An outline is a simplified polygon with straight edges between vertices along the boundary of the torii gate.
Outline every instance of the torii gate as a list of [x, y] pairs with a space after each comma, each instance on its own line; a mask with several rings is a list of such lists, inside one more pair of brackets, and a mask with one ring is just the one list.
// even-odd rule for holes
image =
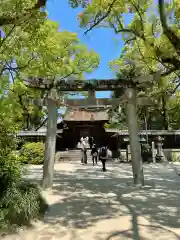
[[[52, 187], [53, 182], [54, 162], [55, 152], [57, 120], [57, 107], [61, 105], [75, 106], [80, 108], [88, 105], [93, 107], [104, 106], [112, 105], [120, 103], [126, 103], [127, 116], [131, 153], [132, 161], [132, 165], [134, 184], [139, 184], [144, 185], [144, 181], [143, 170], [140, 145], [138, 133], [137, 117], [136, 112], [137, 105], [153, 105], [152, 101], [146, 98], [137, 98], [136, 95], [138, 89], [142, 89], [152, 84], [159, 76], [159, 71], [158, 73], [144, 77], [140, 77], [135, 79], [124, 80], [124, 79], [119, 80], [115, 79], [101, 80], [95, 80], [79, 81], [81, 80], [68, 81], [62, 80], [54, 82], [51, 80], [45, 79], [30, 78], [24, 81], [28, 86], [37, 88], [41, 89], [45, 89], [49, 91], [48, 97], [45, 99], [34, 100], [34, 104], [47, 105], [48, 112], [48, 116], [47, 133], [45, 147], [43, 174], [42, 186], [46, 189]], [[69, 100], [61, 101], [58, 97], [57, 90], [63, 92], [67, 92], [88, 91], [88, 100], [84, 99]], [[95, 99], [95, 91], [102, 91], [122, 89], [124, 87], [124, 93], [120, 98], [109, 100], [111, 99]]]

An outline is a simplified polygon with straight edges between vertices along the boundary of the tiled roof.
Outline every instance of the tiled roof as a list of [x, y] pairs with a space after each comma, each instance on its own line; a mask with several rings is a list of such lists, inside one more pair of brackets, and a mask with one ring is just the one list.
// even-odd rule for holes
[[[180, 130], [146, 130], [148, 131], [144, 130], [140, 130], [139, 133], [139, 135], [147, 135], [145, 134], [152, 135], [180, 135]], [[118, 133], [120, 135], [127, 135], [127, 136], [129, 135], [128, 130], [111, 129], [110, 129], [106, 129], [106, 132]]]
[[[48, 130], [44, 129], [40, 131], [27, 131], [29, 130], [25, 131], [21, 131], [17, 133], [17, 136], [20, 137], [25, 137], [26, 135], [26, 137], [30, 136], [31, 137], [36, 136], [34, 137], [39, 136], [46, 136], [47, 131]], [[61, 133], [64, 131], [61, 129], [57, 129], [56, 133]]]

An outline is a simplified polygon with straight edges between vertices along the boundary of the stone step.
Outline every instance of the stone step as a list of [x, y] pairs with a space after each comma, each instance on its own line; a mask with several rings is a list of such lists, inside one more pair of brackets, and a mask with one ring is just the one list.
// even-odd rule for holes
[[[61, 151], [56, 153], [56, 160], [54, 161], [69, 161], [67, 162], [76, 161], [81, 161], [81, 155], [82, 157], [81, 150], [79, 149], [73, 149], [75, 150]], [[92, 161], [92, 156], [90, 155], [91, 151], [89, 148], [87, 151], [87, 161]], [[110, 157], [107, 159], [112, 160], [112, 158]]]
[[[77, 149], [73, 150], [65, 151], [57, 152], [56, 155], [56, 161], [80, 161], [81, 159], [81, 150]], [[92, 158], [90, 154], [90, 150], [87, 150], [87, 159], [88, 161], [92, 161]]]

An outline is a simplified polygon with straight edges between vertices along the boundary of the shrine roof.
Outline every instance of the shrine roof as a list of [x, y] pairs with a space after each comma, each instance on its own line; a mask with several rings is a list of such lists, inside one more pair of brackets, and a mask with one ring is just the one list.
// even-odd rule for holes
[[64, 121], [74, 121], [78, 122], [83, 121], [108, 121], [108, 114], [106, 110], [100, 110], [96, 111], [84, 109], [76, 109], [74, 110], [67, 110], [64, 117]]

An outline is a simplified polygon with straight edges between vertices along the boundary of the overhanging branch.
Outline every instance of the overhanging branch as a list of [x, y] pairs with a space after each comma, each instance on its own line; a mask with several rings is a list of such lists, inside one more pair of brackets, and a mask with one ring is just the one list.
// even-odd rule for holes
[[180, 57], [180, 39], [174, 32], [167, 24], [164, 8], [165, 2], [164, 4], [164, 0], [158, 0], [158, 5], [159, 9], [160, 19], [164, 34], [165, 34], [173, 46], [174, 46], [175, 50]]

